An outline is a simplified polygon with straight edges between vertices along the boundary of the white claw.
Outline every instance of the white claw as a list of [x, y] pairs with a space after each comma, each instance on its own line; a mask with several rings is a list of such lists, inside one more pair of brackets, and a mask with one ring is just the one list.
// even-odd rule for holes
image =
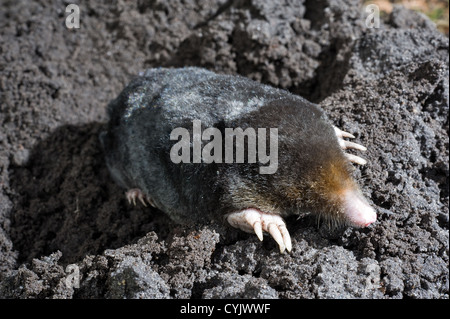
[[146, 207], [147, 207], [147, 204], [146, 204], [143, 196], [138, 196], [139, 201]]
[[255, 233], [260, 241], [263, 241], [263, 239], [262, 227], [261, 223], [258, 221], [254, 223], [253, 226]]
[[268, 227], [268, 231], [270, 234], [278, 244], [279, 245], [280, 253], [284, 253], [285, 248], [286, 248], [284, 244], [283, 238], [279, 229], [277, 225], [273, 224], [269, 224]]
[[342, 149], [354, 149], [362, 151], [366, 151], [368, 149], [362, 145], [352, 142], [343, 140], [343, 139], [338, 138], [339, 145], [340, 145]]
[[[259, 213], [255, 210], [248, 210], [243, 216], [247, 224], [252, 227], [253, 230], [261, 242], [263, 239], [262, 230], [262, 226], [260, 220]], [[232, 226], [237, 227], [239, 227], [238, 223], [236, 226], [232, 224]]]
[[364, 159], [358, 156], [351, 154], [345, 154], [345, 155], [349, 161], [350, 159], [350, 161], [360, 165], [364, 165], [367, 164], [367, 161]]
[[343, 131], [338, 128], [334, 126], [333, 127], [334, 129], [337, 137], [340, 138], [346, 137], [349, 138], [355, 138], [355, 136], [350, 133]]
[[156, 208], [156, 206], [152, 199], [148, 197], [146, 197], [147, 201], [152, 207]]
[[291, 240], [290, 235], [286, 227], [287, 226], [281, 225], [280, 224], [279, 229], [284, 240], [285, 245], [288, 252], [291, 252], [292, 248]]

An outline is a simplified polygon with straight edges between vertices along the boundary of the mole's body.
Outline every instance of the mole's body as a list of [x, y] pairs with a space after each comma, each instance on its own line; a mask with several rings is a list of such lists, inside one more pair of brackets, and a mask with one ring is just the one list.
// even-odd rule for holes
[[[339, 130], [331, 125], [322, 111], [315, 105], [298, 96], [238, 76], [220, 75], [198, 68], [168, 69], [161, 68], [147, 70], [129, 84], [124, 90], [109, 106], [110, 121], [107, 131], [101, 135], [108, 167], [115, 180], [126, 189], [129, 200], [139, 198], [143, 203], [148, 202], [166, 213], [174, 220], [181, 223], [194, 223], [223, 218], [233, 226], [257, 234], [261, 240], [263, 231], [269, 232], [280, 246], [280, 250], [291, 249], [291, 240], [282, 217], [308, 210], [323, 217], [361, 227], [367, 226], [376, 220], [375, 211], [367, 204], [351, 174], [351, 161], [362, 164], [364, 159], [342, 152], [347, 148], [364, 149], [360, 145], [342, 140], [352, 135]], [[227, 163], [225, 159], [227, 149], [222, 142], [223, 159], [210, 163], [196, 163], [193, 159], [195, 151], [193, 120], [200, 120], [202, 132], [207, 128], [216, 128], [225, 136], [226, 128], [253, 128], [257, 133], [259, 128], [267, 130], [267, 154], [269, 150], [269, 130], [277, 128], [277, 139], [276, 170], [266, 174], [260, 173], [261, 163], [250, 163], [248, 152], [244, 163]], [[174, 163], [170, 151], [178, 141], [170, 138], [175, 128], [185, 128], [191, 138], [189, 162]], [[203, 136], [203, 140], [198, 142], [203, 147], [211, 141]], [[245, 143], [247, 152], [251, 144]]]

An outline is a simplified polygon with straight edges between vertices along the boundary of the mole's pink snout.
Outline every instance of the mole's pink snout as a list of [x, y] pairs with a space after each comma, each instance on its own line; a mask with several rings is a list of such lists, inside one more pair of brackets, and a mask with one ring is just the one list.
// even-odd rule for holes
[[358, 227], [366, 227], [376, 221], [377, 216], [375, 210], [370, 206], [359, 192], [354, 190], [348, 190], [343, 193], [344, 209], [347, 218], [353, 226]]

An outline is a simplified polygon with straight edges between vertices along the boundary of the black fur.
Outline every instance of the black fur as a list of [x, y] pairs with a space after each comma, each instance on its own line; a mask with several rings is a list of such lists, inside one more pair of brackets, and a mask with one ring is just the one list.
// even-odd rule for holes
[[[252, 207], [268, 212], [286, 215], [304, 210], [323, 210], [334, 207], [335, 203], [318, 202], [325, 196], [310, 195], [311, 184], [316, 182], [321, 170], [331, 161], [345, 161], [344, 155], [338, 144], [333, 128], [322, 111], [315, 105], [300, 97], [283, 90], [276, 89], [239, 76], [219, 75], [202, 69], [190, 67], [181, 69], [171, 69], [161, 68], [148, 70], [132, 81], [115, 100], [109, 104], [110, 123], [107, 131], [101, 134], [108, 167], [116, 181], [126, 189], [138, 188], [151, 197], [158, 207], [179, 223], [192, 223], [204, 221], [241, 209]], [[278, 128], [279, 142], [278, 169], [275, 174], [259, 174], [258, 168], [262, 164], [174, 164], [170, 159], [170, 149], [177, 141], [169, 141], [170, 132], [177, 127], [184, 127], [190, 131], [192, 138], [192, 122], [195, 118], [201, 120], [202, 128], [217, 127], [223, 132], [224, 128]]]

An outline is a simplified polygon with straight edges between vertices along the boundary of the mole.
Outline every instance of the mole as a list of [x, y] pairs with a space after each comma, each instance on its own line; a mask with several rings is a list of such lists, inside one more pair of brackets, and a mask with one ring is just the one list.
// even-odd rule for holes
[[303, 213], [310, 213], [335, 224], [364, 228], [376, 221], [377, 215], [363, 195], [353, 175], [353, 164], [365, 165], [367, 160], [344, 151], [351, 149], [365, 151], [365, 146], [346, 140], [355, 136], [334, 126], [319, 106], [287, 91], [262, 84], [242, 76], [219, 74], [199, 67], [167, 68], [147, 69], [136, 76], [108, 106], [109, 121], [100, 138], [108, 168], [114, 180], [126, 190], [126, 199], [135, 205], [137, 200], [145, 206], [150, 205], [164, 212], [177, 223], [192, 224], [207, 223], [214, 219], [255, 235], [262, 241], [264, 234], [270, 234], [278, 245], [281, 253], [292, 250], [291, 238], [285, 222], [287, 216]]

